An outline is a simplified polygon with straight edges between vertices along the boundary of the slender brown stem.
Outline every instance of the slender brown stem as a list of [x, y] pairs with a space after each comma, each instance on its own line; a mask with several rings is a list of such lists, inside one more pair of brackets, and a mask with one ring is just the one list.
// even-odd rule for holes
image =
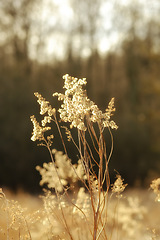
[[62, 142], [64, 150], [67, 156], [68, 156], [67, 150], [64, 142], [60, 128], [56, 117], [56, 113], [54, 116], [56, 125], [57, 125], [57, 128]]

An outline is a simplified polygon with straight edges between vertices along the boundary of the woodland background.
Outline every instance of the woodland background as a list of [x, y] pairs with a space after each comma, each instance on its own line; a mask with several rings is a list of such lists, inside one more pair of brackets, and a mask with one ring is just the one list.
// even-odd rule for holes
[[[110, 173], [113, 180], [116, 173], [114, 169], [118, 171], [129, 185], [145, 187], [152, 178], [160, 175], [160, 1], [136, 1], [80, 0], [61, 1], [47, 0], [0, 0], [0, 7], [0, 186], [8, 187], [14, 190], [21, 188], [27, 191], [36, 192], [40, 190], [39, 185], [40, 176], [35, 169], [36, 165], [40, 165], [44, 162], [51, 161], [46, 149], [38, 147], [30, 139], [32, 131], [30, 116], [34, 114], [39, 119], [39, 107], [33, 94], [35, 91], [41, 93], [53, 106], [57, 107], [57, 101], [51, 96], [55, 91], [62, 92], [63, 82], [62, 76], [67, 73], [78, 78], [86, 77], [88, 82], [87, 87], [88, 96], [104, 111], [111, 97], [115, 97], [116, 112], [113, 118], [120, 128], [113, 132], [114, 138], [114, 150], [110, 164]], [[52, 146], [58, 150], [62, 149], [61, 143], [56, 138]], [[76, 154], [69, 144], [72, 161], [77, 159]], [[109, 135], [106, 135], [108, 146], [110, 145]]]

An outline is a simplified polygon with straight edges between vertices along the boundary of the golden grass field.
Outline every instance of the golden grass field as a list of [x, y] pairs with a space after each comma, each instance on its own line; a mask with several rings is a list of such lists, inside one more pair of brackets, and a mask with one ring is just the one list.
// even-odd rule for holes
[[[137, 240], [143, 239], [146, 240], [160, 240], [160, 206], [159, 202], [155, 202], [155, 195], [151, 190], [137, 189], [131, 189], [125, 191], [122, 198], [118, 199], [114, 196], [109, 196], [108, 205], [108, 219], [108, 223], [106, 223], [106, 228], [108, 232], [108, 239], [117, 240], [130, 240], [128, 239]], [[4, 189], [5, 194], [10, 202], [11, 199], [17, 202], [14, 206], [11, 204], [14, 209], [15, 216], [9, 216], [9, 235], [7, 239], [7, 218], [6, 211], [4, 211], [3, 200], [2, 198], [0, 202], [1, 206], [0, 219], [0, 240], [13, 239], [13, 240], [24, 239], [31, 239], [35, 240], [42, 239], [71, 239], [62, 232], [64, 231], [61, 220], [61, 210], [57, 209], [53, 209], [51, 220], [53, 217], [53, 223], [54, 230], [49, 234], [50, 228], [46, 229], [46, 217], [44, 214], [44, 208], [42, 199], [39, 197], [20, 192], [16, 195]], [[73, 234], [74, 239], [92, 239], [88, 232], [83, 218], [77, 219], [77, 223], [72, 223], [72, 212], [68, 213], [68, 209], [65, 209], [64, 213], [70, 227], [70, 229]], [[23, 215], [28, 223], [30, 230], [30, 237], [27, 231]], [[22, 213], [18, 213], [19, 209], [19, 204], [23, 209], [27, 209]], [[17, 203], [17, 209], [15, 208]], [[11, 215], [11, 208], [10, 213]]]

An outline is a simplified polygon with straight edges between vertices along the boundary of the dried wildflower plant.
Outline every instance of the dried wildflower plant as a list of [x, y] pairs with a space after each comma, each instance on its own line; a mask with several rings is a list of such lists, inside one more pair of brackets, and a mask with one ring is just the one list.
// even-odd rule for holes
[[153, 189], [153, 190], [156, 195], [155, 201], [160, 202], [160, 178], [156, 178], [158, 179], [154, 179], [150, 185], [150, 188]]
[[[118, 127], [114, 121], [110, 119], [115, 111], [114, 102], [114, 98], [111, 99], [105, 112], [103, 113], [94, 102], [89, 99], [84, 88], [87, 82], [85, 78], [81, 79], [72, 77], [67, 74], [63, 76], [65, 93], [54, 93], [53, 96], [57, 96], [59, 101], [62, 101], [61, 107], [57, 111], [51, 107], [50, 103], [38, 93], [34, 93], [38, 100], [37, 101], [40, 105], [40, 114], [45, 116], [40, 125], [37, 121], [34, 115], [30, 117], [33, 124], [33, 131], [31, 139], [33, 141], [39, 141], [40, 145], [46, 146], [48, 148], [51, 158], [51, 163], [44, 163], [43, 167], [38, 166], [37, 169], [40, 173], [42, 177], [40, 184], [47, 184], [48, 188], [54, 190], [62, 212], [65, 228], [67, 231], [68, 235], [72, 240], [72, 234], [68, 227], [67, 221], [66, 221], [61, 199], [64, 195], [69, 203], [73, 206], [73, 215], [78, 212], [85, 220], [88, 225], [89, 231], [93, 240], [94, 240], [102, 236], [107, 239], [107, 234], [105, 228], [106, 220], [102, 218], [110, 185], [110, 181], [108, 167], [109, 160], [113, 149], [113, 137], [110, 129], [117, 129]], [[64, 149], [64, 153], [55, 150], [51, 150], [53, 135], [47, 136], [47, 132], [51, 129], [51, 122], [55, 123], [59, 133]], [[72, 142], [78, 151], [79, 159], [76, 164], [72, 164], [70, 159], [69, 159], [67, 150], [61, 130], [61, 127], [66, 129], [65, 130], [68, 141]], [[107, 158], [106, 148], [106, 144], [103, 136], [105, 128], [107, 127], [111, 136], [112, 145], [110, 154]], [[78, 141], [75, 140], [70, 130], [65, 126], [60, 126], [58, 119], [57, 121], [58, 115], [61, 122], [69, 123], [70, 128], [77, 128], [78, 134]], [[72, 200], [67, 191], [72, 190], [73, 198]], [[88, 218], [87, 212], [92, 216], [92, 224]], [[97, 155], [95, 158], [91, 145], [92, 144]], [[91, 141], [87, 141], [86, 136], [86, 131], [90, 138]], [[99, 132], [95, 131], [95, 125], [98, 126]], [[98, 174], [95, 170], [96, 165], [98, 169]], [[83, 187], [78, 188], [80, 182]], [[91, 229], [91, 224], [94, 227]]]
[[[94, 102], [89, 99], [84, 88], [87, 82], [85, 78], [81, 79], [75, 78], [67, 74], [63, 76], [65, 93], [54, 93], [53, 96], [58, 98], [62, 103], [58, 111], [51, 107], [50, 103], [43, 98], [39, 93], [34, 93], [40, 106], [40, 114], [44, 115], [44, 119], [39, 124], [34, 116], [30, 116], [33, 124], [33, 131], [31, 141], [38, 141], [40, 145], [48, 147], [51, 158], [51, 162], [43, 164], [43, 167], [37, 166], [36, 169], [40, 172], [41, 178], [40, 185], [47, 185], [48, 190], [45, 189], [45, 196], [42, 197], [44, 203], [43, 220], [44, 231], [39, 236], [44, 239], [46, 235], [51, 239], [65, 239], [76, 240], [90, 239], [94, 240], [103, 239], [108, 240], [116, 237], [113, 233], [119, 232], [113, 229], [120, 228], [123, 233], [130, 238], [134, 237], [134, 233], [141, 228], [145, 212], [145, 208], [139, 205], [138, 199], [129, 198], [126, 204], [118, 200], [122, 199], [122, 194], [127, 185], [118, 173], [114, 184], [110, 185], [110, 180], [108, 166], [113, 148], [113, 139], [111, 129], [117, 129], [118, 127], [115, 122], [111, 119], [115, 111], [114, 102], [114, 98], [111, 99], [105, 112], [103, 113]], [[64, 153], [51, 148], [53, 139], [53, 134], [47, 134], [51, 129], [51, 123], [55, 123], [64, 149]], [[79, 158], [77, 164], [73, 164], [68, 154], [61, 128], [65, 129], [65, 134], [69, 142], [77, 149]], [[111, 196], [115, 194], [118, 199], [117, 207], [112, 209], [107, 209], [109, 192], [110, 187], [112, 191]], [[111, 151], [108, 157], [106, 151], [106, 144], [104, 138], [104, 130], [108, 128], [111, 138]], [[157, 195], [157, 200], [159, 197], [159, 187], [158, 189], [159, 180], [152, 182], [152, 187]], [[78, 141], [72, 133], [72, 128], [77, 128]], [[70, 130], [67, 126], [60, 125], [62, 122], [69, 123]], [[99, 171], [94, 171], [96, 166]]]

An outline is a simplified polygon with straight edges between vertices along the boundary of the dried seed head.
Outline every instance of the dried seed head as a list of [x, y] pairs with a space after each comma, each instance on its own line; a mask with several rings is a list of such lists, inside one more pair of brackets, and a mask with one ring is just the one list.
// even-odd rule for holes
[[52, 108], [48, 101], [44, 100], [46, 99], [42, 97], [42, 95], [37, 92], [33, 94], [38, 98], [37, 102], [39, 103], [40, 107], [40, 114], [43, 115], [46, 113], [48, 113], [48, 114], [50, 117], [55, 114], [56, 110], [55, 108]]
[[150, 185], [150, 186], [153, 190], [156, 195], [157, 195], [155, 201], [156, 201], [160, 202], [160, 178], [156, 178], [158, 179], [154, 179]]
[[104, 128], [106, 127], [110, 127], [113, 129], [117, 129], [118, 128], [114, 121], [110, 121], [111, 116], [113, 111], [115, 111], [114, 104], [114, 98], [112, 98], [105, 113], [102, 113], [102, 112], [95, 103], [88, 98], [86, 92], [83, 88], [86, 84], [87, 83], [85, 78], [81, 79], [76, 78], [72, 77], [67, 74], [63, 76], [64, 81], [65, 79], [64, 87], [66, 90], [64, 94], [58, 93], [54, 93], [53, 96], [57, 96], [59, 101], [63, 101], [63, 102], [60, 109], [58, 110], [60, 114], [60, 118], [65, 122], [69, 122], [71, 123], [70, 128], [75, 127], [79, 129], [79, 130], [86, 131], [87, 129], [85, 125], [85, 119], [88, 119], [93, 122], [97, 122], [99, 124]]
[[112, 186], [112, 193], [117, 193], [118, 198], [119, 197], [122, 197], [121, 193], [123, 192], [128, 184], [123, 184], [123, 180], [124, 181], [121, 177], [120, 175], [115, 176], [117, 177], [117, 178], [113, 185]]
[[33, 130], [31, 139], [32, 141], [36, 141], [36, 140], [40, 141], [44, 140], [44, 132], [45, 132], [51, 129], [51, 127], [41, 127], [39, 123], [37, 121], [34, 115], [30, 117], [33, 124]]

